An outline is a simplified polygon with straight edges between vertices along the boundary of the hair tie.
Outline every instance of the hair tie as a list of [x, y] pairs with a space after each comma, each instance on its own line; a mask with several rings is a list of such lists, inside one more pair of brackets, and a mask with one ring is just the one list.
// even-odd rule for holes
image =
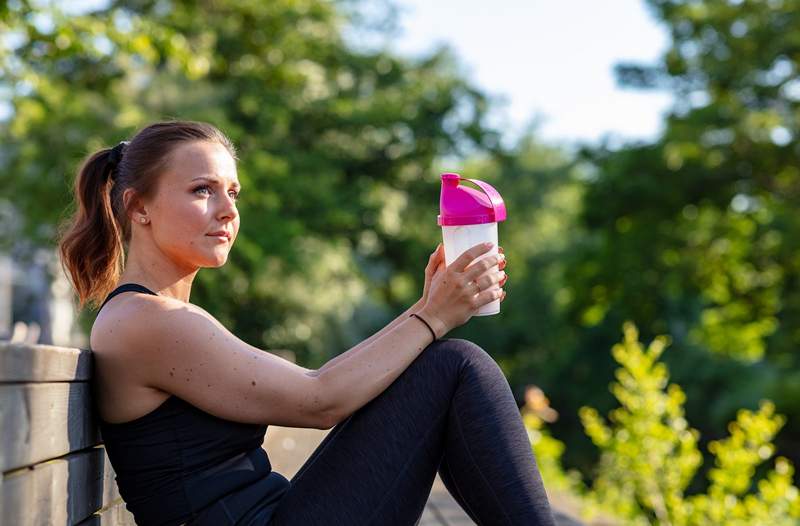
[[129, 143], [129, 141], [121, 141], [115, 146], [111, 149], [107, 162], [111, 172], [113, 172], [120, 162], [121, 162], [125, 149]]
[[421, 321], [426, 325], [428, 329], [431, 333], [433, 337], [433, 342], [437, 341], [437, 338], [435, 333], [430, 324], [421, 317], [415, 313], [413, 313], [408, 316], [411, 317], [415, 317]]

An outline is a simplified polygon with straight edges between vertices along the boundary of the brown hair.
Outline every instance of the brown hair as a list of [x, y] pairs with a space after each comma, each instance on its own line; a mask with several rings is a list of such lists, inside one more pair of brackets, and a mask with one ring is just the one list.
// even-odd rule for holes
[[79, 308], [83, 308], [87, 301], [99, 305], [116, 284], [124, 268], [125, 254], [131, 235], [130, 214], [122, 199], [123, 192], [131, 187], [141, 199], [148, 199], [155, 195], [160, 176], [168, 165], [170, 154], [183, 143], [193, 141], [211, 141], [223, 145], [236, 160], [235, 147], [226, 136], [211, 124], [189, 121], [167, 121], [152, 124], [139, 131], [124, 148], [117, 165], [112, 154], [113, 148], [105, 148], [90, 155], [84, 159], [74, 182], [74, 198], [78, 209], [59, 229], [59, 247], [62, 268], [71, 280], [79, 298]]

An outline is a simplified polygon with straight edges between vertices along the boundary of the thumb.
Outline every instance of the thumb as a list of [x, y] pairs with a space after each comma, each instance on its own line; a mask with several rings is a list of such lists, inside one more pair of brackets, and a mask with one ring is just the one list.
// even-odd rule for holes
[[434, 253], [434, 260], [440, 262], [444, 261], [444, 249], [442, 244], [440, 243], [437, 247], [435, 252]]
[[441, 248], [441, 244], [438, 244], [436, 250], [430, 255], [429, 262], [426, 268], [426, 272], [432, 274], [436, 273], [443, 262], [443, 253]]

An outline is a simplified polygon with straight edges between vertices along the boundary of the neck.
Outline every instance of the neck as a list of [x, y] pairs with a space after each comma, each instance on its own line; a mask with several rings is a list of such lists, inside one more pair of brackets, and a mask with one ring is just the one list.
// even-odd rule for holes
[[177, 264], [160, 251], [149, 250], [143, 246], [138, 246], [132, 242], [130, 246], [124, 270], [119, 279], [119, 283], [138, 283], [161, 295], [166, 296], [188, 303], [190, 297], [192, 283], [200, 267], [185, 267]]

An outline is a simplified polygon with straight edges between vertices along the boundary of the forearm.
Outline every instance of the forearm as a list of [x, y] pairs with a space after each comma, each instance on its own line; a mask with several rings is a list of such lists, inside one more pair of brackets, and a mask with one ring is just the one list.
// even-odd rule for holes
[[317, 370], [317, 375], [330, 368], [348, 356], [358, 352], [366, 346], [371, 344], [376, 340], [395, 328], [399, 324], [412, 314], [417, 312], [421, 309], [421, 305], [417, 302], [379, 331], [360, 343], [345, 352], [340, 354], [326, 362], [322, 367]]
[[[322, 394], [329, 403], [330, 413], [336, 416], [337, 422], [347, 417], [383, 392], [414, 360], [433, 340], [430, 332], [423, 322], [406, 314], [405, 318], [401, 317], [379, 334], [342, 354], [324, 365], [318, 373]], [[435, 329], [438, 335], [444, 331]]]

